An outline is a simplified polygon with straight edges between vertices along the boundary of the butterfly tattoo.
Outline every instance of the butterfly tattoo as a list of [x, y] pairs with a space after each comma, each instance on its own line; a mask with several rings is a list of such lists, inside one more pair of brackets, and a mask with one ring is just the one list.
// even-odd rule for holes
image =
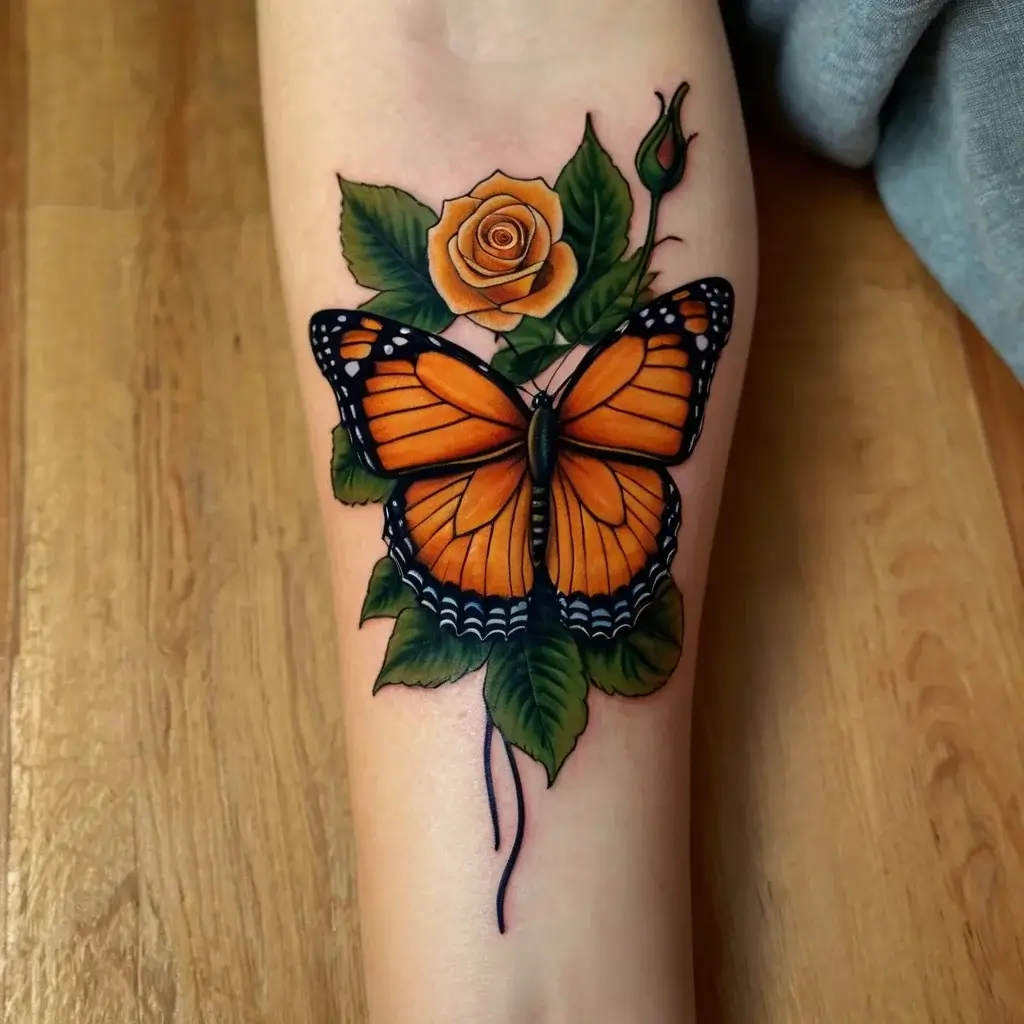
[[682, 501], [667, 469], [687, 460], [699, 439], [716, 363], [731, 334], [734, 291], [725, 279], [711, 276], [654, 298], [592, 347], [560, 388], [528, 397], [498, 371], [455, 343], [384, 317], [349, 309], [323, 309], [310, 319], [310, 339], [317, 364], [332, 388], [354, 453], [366, 471], [398, 482], [384, 507], [384, 541], [401, 579], [448, 630], [485, 639], [507, 640], [527, 627], [532, 603], [553, 593], [558, 615], [568, 629], [589, 639], [610, 638], [632, 628], [668, 572], [677, 550]]

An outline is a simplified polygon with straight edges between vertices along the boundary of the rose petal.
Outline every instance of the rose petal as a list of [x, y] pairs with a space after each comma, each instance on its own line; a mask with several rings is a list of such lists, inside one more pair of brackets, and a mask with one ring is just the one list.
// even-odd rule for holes
[[463, 198], [472, 200], [477, 205], [457, 227], [459, 250], [466, 256], [472, 256], [476, 232], [481, 221], [492, 213], [499, 211], [504, 207], [516, 204], [517, 200], [513, 197], [500, 195], [492, 197], [485, 201], [468, 196]]
[[470, 196], [444, 202], [440, 221], [427, 232], [428, 264], [431, 279], [438, 293], [453, 312], [459, 315], [491, 307], [489, 301], [464, 281], [449, 256], [449, 241], [453, 240], [459, 225], [481, 204]]
[[428, 239], [438, 236], [443, 237], [443, 243], [446, 249], [448, 240], [457, 233], [462, 224], [476, 212], [483, 202], [470, 196], [464, 196], [459, 198], [447, 200], [443, 203], [440, 219], [428, 232]]
[[430, 276], [436, 290], [452, 312], [458, 315], [463, 315], [484, 309], [491, 308], [492, 304], [482, 294], [465, 283], [450, 260], [446, 259], [444, 262], [430, 263]]
[[[489, 214], [479, 222], [475, 241], [478, 248], [482, 248], [495, 257], [507, 259], [521, 258], [529, 245], [531, 231], [535, 229], [536, 219], [529, 207], [521, 207], [528, 217], [528, 227], [524, 227], [523, 219], [511, 214], [506, 210], [497, 211]], [[503, 247], [494, 242], [494, 232], [505, 227], [513, 236], [511, 241]]]
[[518, 269], [522, 262], [522, 258], [503, 260], [492, 256], [481, 248], [478, 248], [472, 257], [466, 257], [466, 262], [478, 272], [488, 277], [510, 273]]
[[519, 203], [512, 197], [499, 195], [480, 203], [479, 208], [458, 228], [458, 241], [459, 251], [468, 258], [479, 261], [479, 238], [484, 222], [493, 216], [500, 214], [515, 220], [523, 230], [524, 238], [524, 250], [529, 248], [535, 233], [537, 219], [533, 211]]
[[503, 312], [528, 314], [537, 317], [545, 316], [566, 297], [576, 278], [578, 270], [575, 256], [567, 243], [558, 242], [552, 248], [543, 274], [539, 275], [538, 282], [540, 286], [528, 296], [502, 305]]
[[[484, 265], [493, 260], [521, 262], [536, 232], [536, 219], [534, 213], [527, 207], [516, 205], [490, 214], [479, 222], [475, 235], [472, 259]], [[499, 232], [505, 232], [509, 237], [507, 244], [503, 248], [494, 242], [495, 235]]]
[[546, 221], [537, 215], [537, 229], [523, 258], [523, 263], [543, 262], [547, 260], [551, 249], [552, 241], [551, 231]]
[[501, 307], [510, 302], [522, 299], [529, 295], [537, 277], [543, 268], [543, 264], [536, 264], [532, 272], [507, 282], [491, 286], [481, 292], [495, 305]]
[[475, 289], [483, 289], [513, 281], [528, 274], [536, 274], [542, 265], [522, 266], [511, 272], [497, 275], [493, 273], [486, 272], [462, 255], [457, 246], [457, 239], [453, 238], [449, 243], [449, 256], [463, 281]]
[[470, 193], [472, 197], [485, 200], [493, 196], [504, 194], [513, 196], [521, 202], [534, 208], [547, 223], [551, 231], [551, 237], [555, 240], [560, 239], [563, 229], [563, 217], [560, 197], [542, 178], [528, 179], [514, 179], [498, 171], [490, 177], [476, 186]]
[[[479, 223], [471, 253], [467, 254], [467, 259], [470, 264], [479, 268], [482, 273], [493, 274], [502, 274], [511, 272], [518, 268], [522, 262], [528, 244], [526, 240], [527, 234], [518, 220], [505, 216], [504, 211], [498, 211], [488, 215]], [[518, 240], [516, 245], [505, 250], [508, 255], [502, 257], [501, 250], [489, 246], [486, 241], [489, 232], [495, 227], [504, 223], [509, 225], [509, 230], [516, 233]]]
[[507, 332], [516, 328], [522, 320], [522, 315], [505, 313], [498, 310], [488, 310], [468, 315], [470, 320], [489, 330], [501, 333]]

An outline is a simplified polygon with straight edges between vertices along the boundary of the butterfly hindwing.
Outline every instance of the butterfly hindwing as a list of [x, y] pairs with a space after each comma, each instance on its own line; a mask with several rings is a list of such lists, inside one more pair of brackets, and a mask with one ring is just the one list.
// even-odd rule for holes
[[658, 584], [668, 573], [677, 549], [681, 507], [678, 491], [665, 469], [612, 460], [580, 452], [566, 452], [559, 457], [551, 483], [549, 532], [545, 559], [547, 571], [556, 589], [560, 611], [567, 626], [590, 637], [609, 637], [633, 626], [640, 612], [650, 601]]
[[398, 322], [356, 310], [334, 309], [317, 312], [310, 321], [310, 338], [316, 362], [334, 390], [341, 417], [360, 462], [371, 472], [390, 477], [484, 462], [503, 456], [524, 441], [530, 413], [515, 389], [485, 363], [460, 346]]
[[732, 286], [722, 278], [706, 278], [664, 294], [630, 316], [612, 335], [596, 344], [570, 378], [558, 410], [560, 440], [590, 450], [599, 450], [662, 465], [675, 465], [689, 457], [699, 437], [710, 386], [720, 352], [728, 340], [732, 325], [734, 300]]
[[385, 505], [385, 541], [404, 581], [414, 590], [420, 603], [438, 614], [441, 624], [460, 634], [468, 632], [485, 639], [494, 635], [506, 637], [526, 627], [528, 599], [534, 587], [534, 571], [529, 545], [533, 488], [524, 452], [520, 451], [485, 465], [412, 481], [400, 487]]

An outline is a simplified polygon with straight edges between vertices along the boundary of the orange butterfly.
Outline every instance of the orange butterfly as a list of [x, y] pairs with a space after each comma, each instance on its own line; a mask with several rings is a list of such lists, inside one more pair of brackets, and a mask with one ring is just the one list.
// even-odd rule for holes
[[476, 356], [448, 341], [400, 323], [356, 310], [323, 310], [311, 317], [310, 336], [316, 361], [332, 387], [355, 454], [368, 471], [399, 482], [385, 506], [384, 540], [402, 579], [445, 626], [460, 634], [507, 638], [525, 627], [531, 600], [553, 588], [564, 624], [588, 637], [610, 637], [633, 626], [676, 554], [682, 503], [666, 467], [684, 462], [697, 443], [717, 359], [730, 335], [734, 301], [732, 286], [722, 278], [705, 278], [653, 300], [591, 349], [557, 393], [538, 392], [529, 406], [515, 386]]

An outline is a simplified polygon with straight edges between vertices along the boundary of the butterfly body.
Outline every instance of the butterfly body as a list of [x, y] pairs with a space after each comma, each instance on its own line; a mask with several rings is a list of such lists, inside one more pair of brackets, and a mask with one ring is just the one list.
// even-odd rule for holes
[[531, 607], [555, 594], [557, 613], [569, 628], [589, 637], [611, 637], [632, 626], [669, 570], [677, 549], [682, 502], [667, 469], [689, 458], [698, 438], [715, 365], [731, 329], [733, 298], [729, 282], [711, 277], [654, 299], [592, 348], [556, 393], [538, 392], [529, 405], [515, 386], [482, 360], [453, 343], [399, 323], [352, 310], [324, 310], [313, 316], [309, 329], [315, 358], [335, 393], [343, 423], [360, 462], [373, 473], [399, 481], [384, 508], [384, 538], [402, 579], [445, 628], [503, 640], [526, 628]]
[[555, 462], [555, 449], [557, 434], [557, 420], [554, 414], [552, 397], [545, 392], [539, 392], [534, 399], [527, 435], [528, 464], [531, 476], [535, 485], [547, 487], [550, 482]]
[[557, 420], [554, 413], [552, 397], [545, 392], [539, 392], [534, 398], [527, 434], [527, 464], [533, 487], [531, 507], [531, 533], [530, 546], [531, 556], [535, 569], [542, 565], [548, 534], [549, 514], [549, 489], [555, 465], [557, 437]]

